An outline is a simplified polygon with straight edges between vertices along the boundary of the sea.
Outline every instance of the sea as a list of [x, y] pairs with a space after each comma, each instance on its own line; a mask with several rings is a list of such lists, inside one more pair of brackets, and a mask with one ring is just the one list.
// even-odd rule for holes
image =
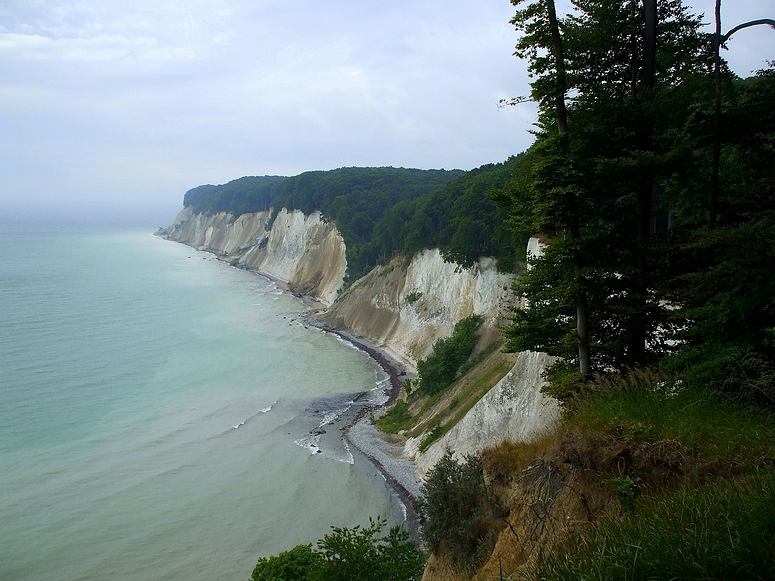
[[382, 515], [393, 525], [403, 522], [404, 506], [372, 464], [343, 438], [341, 420], [356, 402], [384, 402], [388, 376], [370, 357], [339, 338], [305, 325], [306, 306], [259, 274], [236, 269], [206, 253], [153, 236], [153, 226], [51, 220], [0, 222], [0, 577], [4, 581], [41, 580], [248, 580], [258, 558], [316, 541], [336, 527], [355, 527]]

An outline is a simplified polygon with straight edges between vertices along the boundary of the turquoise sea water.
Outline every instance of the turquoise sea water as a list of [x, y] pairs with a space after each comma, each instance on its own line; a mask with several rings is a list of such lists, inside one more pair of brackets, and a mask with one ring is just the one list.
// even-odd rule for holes
[[401, 505], [366, 459], [348, 448], [337, 432], [318, 436], [314, 430], [347, 407], [357, 392], [380, 398], [384, 374], [368, 357], [332, 336], [302, 326], [303, 305], [257, 275], [234, 269], [208, 255], [139, 230], [54, 227], [9, 227], [0, 232], [0, 577], [5, 581], [51, 579], [74, 580], [247, 580], [257, 558], [321, 538], [333, 526], [364, 524], [369, 516], [386, 515], [393, 524], [401, 521]]

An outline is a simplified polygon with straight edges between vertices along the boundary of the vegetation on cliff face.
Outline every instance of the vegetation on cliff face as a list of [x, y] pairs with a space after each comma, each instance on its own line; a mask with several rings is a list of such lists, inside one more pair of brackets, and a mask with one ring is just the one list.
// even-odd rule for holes
[[439, 340], [435, 343], [432, 354], [417, 363], [418, 375], [418, 390], [429, 395], [433, 395], [446, 389], [455, 379], [464, 363], [468, 360], [473, 351], [477, 341], [476, 329], [482, 323], [482, 317], [474, 314], [456, 323], [452, 335], [448, 338]]
[[492, 550], [503, 510], [498, 500], [485, 482], [481, 462], [475, 457], [468, 457], [461, 463], [453, 458], [449, 450], [429, 473], [422, 488], [423, 497], [417, 503], [418, 512], [427, 520], [423, 532], [423, 538], [428, 548], [435, 552], [444, 551], [455, 567], [464, 570], [471, 570], [479, 566]]

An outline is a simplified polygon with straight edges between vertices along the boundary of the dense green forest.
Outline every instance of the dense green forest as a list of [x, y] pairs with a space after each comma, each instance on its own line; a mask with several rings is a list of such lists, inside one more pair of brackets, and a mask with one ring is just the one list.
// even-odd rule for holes
[[227, 212], [237, 216], [242, 214], [269, 210], [280, 195], [288, 178], [279, 176], [260, 176], [258, 177], [242, 177], [221, 185], [202, 185], [187, 191], [184, 197], [184, 207], [189, 207], [196, 213], [202, 213], [209, 214], [221, 212]]
[[470, 268], [481, 256], [498, 257], [498, 266], [503, 271], [512, 273], [523, 259], [527, 236], [511, 227], [509, 220], [511, 210], [495, 204], [489, 196], [502, 189], [522, 167], [521, 155], [502, 163], [485, 165], [473, 170], [442, 188], [414, 200], [398, 203], [375, 225], [372, 240], [359, 251], [357, 258], [361, 264], [367, 267], [389, 259], [396, 254], [412, 254], [424, 248], [439, 247], [445, 260]]
[[309, 213], [320, 210], [325, 218], [335, 222], [346, 243], [348, 264], [348, 279], [352, 280], [364, 274], [379, 262], [385, 262], [397, 254], [412, 254], [424, 248], [439, 247], [445, 259], [469, 268], [482, 256], [496, 256], [500, 269], [513, 272], [523, 255], [526, 237], [515, 233], [508, 223], [510, 209], [498, 206], [488, 198], [488, 193], [500, 190], [519, 168], [519, 157], [497, 164], [489, 164], [468, 172], [395, 168], [341, 168], [336, 170], [307, 172], [290, 178], [271, 176], [241, 178], [220, 186], [204, 185], [187, 191], [183, 204], [196, 212], [211, 213], [225, 211], [237, 216], [246, 213], [273, 209], [269, 227], [281, 208]]

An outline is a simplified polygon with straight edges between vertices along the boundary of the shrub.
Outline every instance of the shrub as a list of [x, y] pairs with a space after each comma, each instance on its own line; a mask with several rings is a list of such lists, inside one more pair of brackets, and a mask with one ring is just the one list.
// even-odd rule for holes
[[407, 402], [403, 400], [397, 400], [394, 406], [383, 416], [376, 421], [376, 425], [382, 430], [389, 433], [394, 433], [406, 427], [410, 424], [412, 419]]
[[319, 554], [321, 558], [320, 579], [327, 581], [399, 581], [420, 580], [426, 558], [412, 541], [408, 533], [395, 526], [383, 537], [376, 537], [385, 524], [384, 519], [370, 520], [370, 526], [363, 528], [357, 526], [352, 529], [332, 527], [332, 533], [324, 537], [318, 544]]
[[267, 558], [263, 557], [259, 559], [251, 577], [252, 581], [314, 581], [313, 572], [320, 563], [320, 555], [313, 551], [312, 546], [308, 545], [298, 545], [292, 549]]
[[454, 566], [460, 569], [471, 569], [483, 561], [493, 548], [497, 529], [497, 521], [503, 512], [491, 491], [486, 487], [481, 466], [477, 458], [469, 456], [461, 463], [453, 458], [449, 450], [429, 473], [421, 490], [423, 497], [417, 504], [417, 510], [426, 520], [423, 532], [423, 537], [428, 546], [436, 553], [443, 546], [447, 551]]
[[423, 293], [418, 291], [412, 291], [412, 292], [408, 294], [405, 298], [407, 303], [411, 305], [418, 301], [421, 297], [422, 297]]
[[449, 338], [438, 340], [434, 345], [433, 353], [424, 360], [419, 360], [417, 366], [419, 377], [419, 391], [431, 395], [441, 392], [453, 383], [461, 367], [471, 355], [477, 342], [476, 330], [482, 321], [482, 317], [475, 314], [459, 321], [455, 326], [453, 333]]
[[289, 551], [267, 558], [260, 558], [250, 579], [257, 581], [419, 581], [423, 572], [425, 556], [411, 539], [408, 533], [398, 527], [393, 527], [383, 536], [377, 536], [386, 524], [385, 519], [370, 520], [369, 527], [338, 528], [332, 526], [332, 532], [317, 542], [317, 551], [310, 545], [299, 545]]

